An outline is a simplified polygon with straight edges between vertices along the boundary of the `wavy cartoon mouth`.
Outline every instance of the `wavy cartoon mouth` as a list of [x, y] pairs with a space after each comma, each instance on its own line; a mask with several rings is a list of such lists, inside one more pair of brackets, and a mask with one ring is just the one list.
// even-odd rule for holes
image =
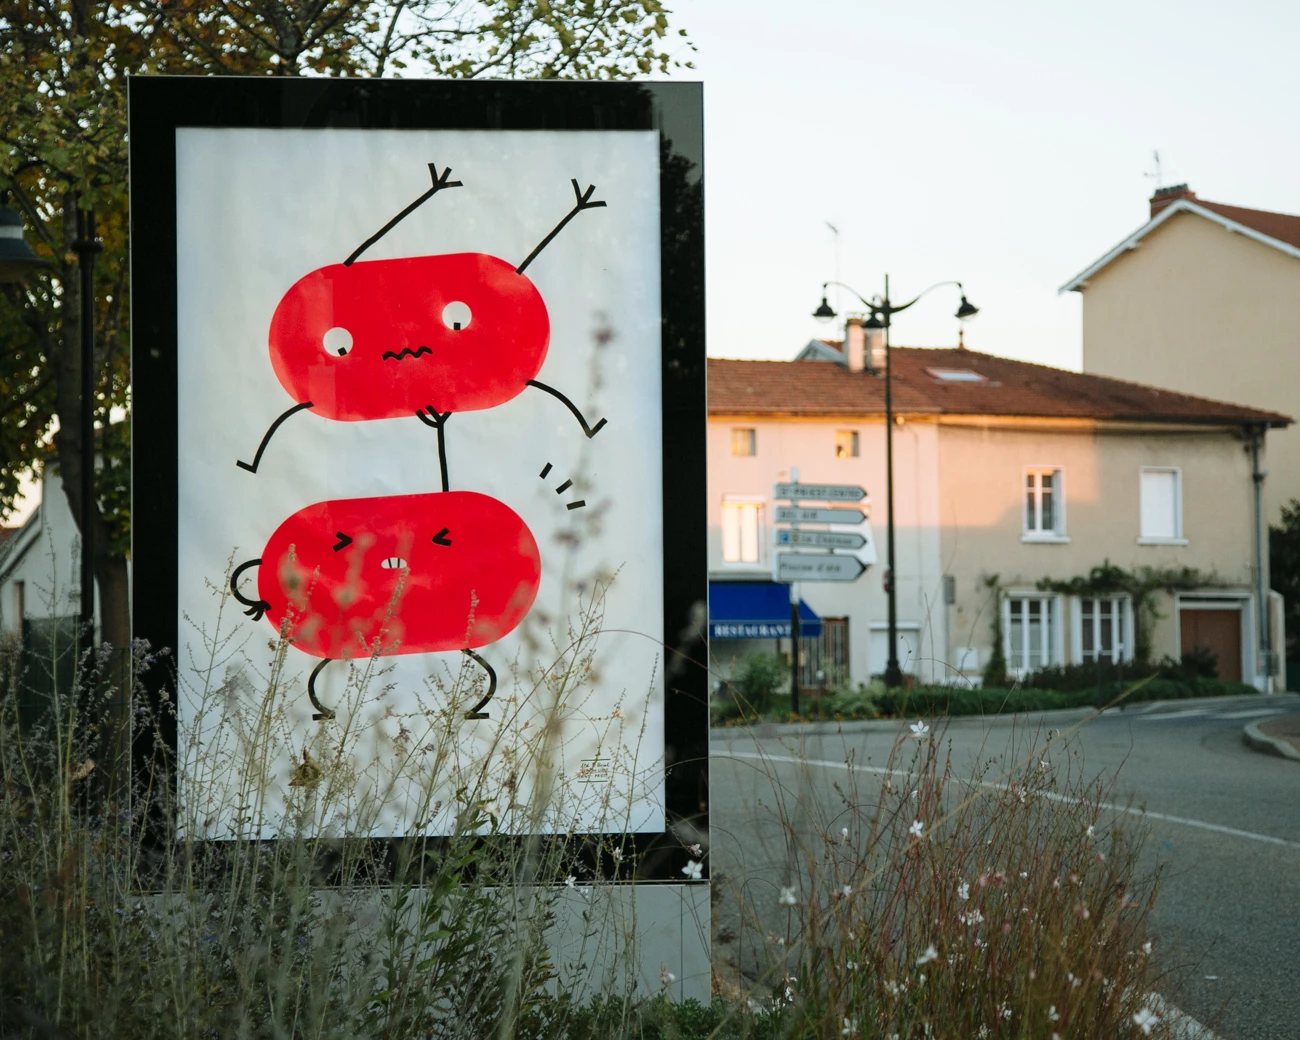
[[432, 350], [428, 346], [422, 345], [416, 349], [404, 348], [399, 352], [387, 351], [381, 355], [381, 359], [386, 360], [401, 360], [407, 357], [417, 358], [425, 354], [432, 354]]
[[407, 561], [399, 557], [389, 557], [381, 561], [381, 567], [385, 569], [402, 569], [407, 568]]

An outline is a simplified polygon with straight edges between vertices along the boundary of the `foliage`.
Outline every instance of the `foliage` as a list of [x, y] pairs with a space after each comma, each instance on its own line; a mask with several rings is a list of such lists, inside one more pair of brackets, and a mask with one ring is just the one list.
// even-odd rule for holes
[[1005, 684], [1007, 676], [1007, 662], [1004, 649], [1004, 638], [1002, 614], [1001, 591], [998, 574], [993, 574], [984, 579], [985, 587], [990, 590], [992, 602], [991, 620], [992, 644], [989, 657], [982, 674], [984, 686], [997, 687]]
[[772, 710], [776, 691], [788, 683], [789, 670], [778, 656], [768, 653], [759, 653], [744, 658], [736, 674], [724, 683], [715, 698], [715, 711], [719, 720], [757, 714], [762, 715]]
[[1300, 655], [1300, 500], [1292, 499], [1282, 510], [1280, 523], [1269, 527], [1269, 567], [1271, 588], [1283, 595], [1285, 601], [1286, 655], [1290, 659]]
[[1093, 596], [1126, 594], [1130, 597], [1134, 614], [1134, 654], [1139, 662], [1149, 661], [1151, 654], [1151, 629], [1160, 616], [1153, 592], [1173, 593], [1223, 585], [1223, 581], [1216, 574], [1185, 566], [1160, 568], [1145, 566], [1129, 571], [1111, 564], [1107, 558], [1101, 565], [1093, 567], [1088, 574], [1064, 580], [1042, 579], [1037, 583], [1038, 589], [1073, 596]]

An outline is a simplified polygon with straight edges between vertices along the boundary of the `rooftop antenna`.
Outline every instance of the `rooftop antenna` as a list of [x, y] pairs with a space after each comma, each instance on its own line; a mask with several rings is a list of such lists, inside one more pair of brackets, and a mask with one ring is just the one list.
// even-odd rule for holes
[[1144, 176], [1155, 181], [1155, 190], [1158, 191], [1164, 186], [1164, 181], [1162, 175], [1162, 167], [1159, 150], [1153, 150], [1152, 154], [1153, 158], [1153, 169], [1144, 173]]
[[[838, 228], [829, 221], [825, 221], [825, 225], [830, 229], [834, 236], [834, 255], [835, 259], [834, 266], [836, 283], [840, 282], [840, 232]], [[841, 300], [841, 287], [837, 284], [835, 289], [836, 293], [836, 302], [835, 309], [837, 313], [842, 311]]]

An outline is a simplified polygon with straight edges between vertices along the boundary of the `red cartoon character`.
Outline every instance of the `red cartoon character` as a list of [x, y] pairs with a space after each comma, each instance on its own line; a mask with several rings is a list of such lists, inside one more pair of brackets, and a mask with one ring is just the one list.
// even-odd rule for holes
[[275, 430], [294, 413], [305, 410], [339, 421], [369, 421], [414, 415], [437, 431], [443, 491], [448, 491], [444, 425], [452, 413], [491, 408], [507, 402], [531, 386], [557, 397], [575, 416], [589, 438], [606, 425], [603, 418], [592, 427], [563, 393], [535, 379], [547, 356], [550, 333], [548, 309], [525, 269], [576, 214], [605, 204], [591, 199], [594, 185], [583, 192], [574, 180], [575, 206], [519, 266], [486, 254], [464, 253], [357, 262], [358, 256], [439, 190], [461, 186], [429, 164], [433, 185], [341, 263], [322, 267], [300, 278], [283, 296], [272, 318], [269, 335], [270, 357], [278, 380], [297, 403], [274, 420], [258, 447], [252, 463], [236, 463], [254, 474]]
[[[460, 650], [487, 670], [489, 690], [466, 718], [487, 719], [483, 709], [496, 690], [495, 671], [474, 649], [499, 640], [515, 628], [531, 608], [538, 591], [541, 567], [537, 543], [524, 521], [502, 502], [477, 492], [459, 491], [324, 501], [304, 507], [282, 522], [269, 539], [261, 557], [242, 564], [232, 573], [231, 590], [255, 621], [264, 616], [299, 649], [322, 660], [311, 673], [307, 689], [319, 721], [335, 714], [318, 702], [313, 684], [330, 660]], [[257, 599], [248, 599], [238, 589], [242, 573], [258, 564]]]

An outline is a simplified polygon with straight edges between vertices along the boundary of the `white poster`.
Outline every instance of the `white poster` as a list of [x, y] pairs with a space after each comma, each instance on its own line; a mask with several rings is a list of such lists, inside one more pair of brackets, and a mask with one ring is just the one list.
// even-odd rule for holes
[[269, 755], [267, 805], [289, 805], [304, 783], [333, 783], [338, 816], [376, 836], [447, 833], [472, 802], [507, 832], [532, 828], [523, 817], [539, 775], [550, 778], [544, 830], [663, 831], [663, 577], [658, 133], [635, 132], [180, 129], [176, 132], [179, 455], [179, 720], [182, 794], [211, 837], [231, 836], [250, 815], [241, 772], [219, 764]]

